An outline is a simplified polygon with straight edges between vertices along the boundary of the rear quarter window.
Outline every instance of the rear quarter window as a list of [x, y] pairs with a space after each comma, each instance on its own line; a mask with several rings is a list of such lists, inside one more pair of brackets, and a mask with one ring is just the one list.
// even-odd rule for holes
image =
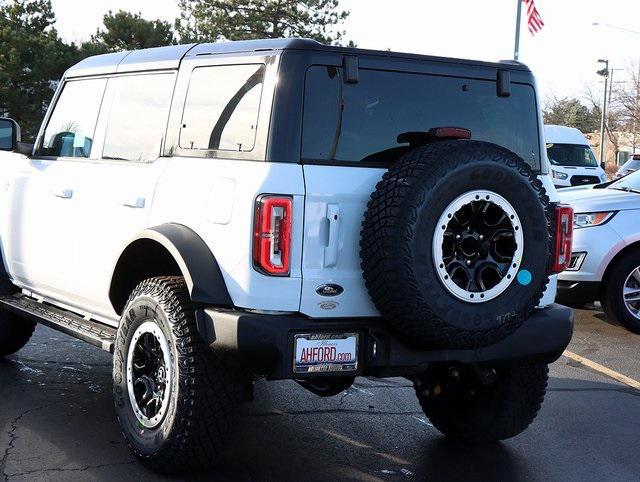
[[198, 67], [193, 70], [185, 103], [179, 140], [180, 147], [184, 149], [201, 150], [252, 151], [255, 144], [258, 116], [264, 78], [265, 66], [261, 64]]
[[450, 126], [463, 127], [471, 130], [473, 139], [495, 143], [515, 152], [535, 169], [540, 170], [540, 149], [538, 131], [537, 106], [533, 86], [513, 83], [510, 97], [498, 97], [496, 90], [496, 83], [492, 81], [458, 78], [421, 74], [361, 69], [358, 84], [346, 84], [342, 82], [341, 68], [312, 65], [307, 71], [304, 102], [302, 156], [303, 161], [338, 163], [365, 163], [390, 161], [399, 151], [398, 135], [405, 132], [426, 131], [433, 127]]

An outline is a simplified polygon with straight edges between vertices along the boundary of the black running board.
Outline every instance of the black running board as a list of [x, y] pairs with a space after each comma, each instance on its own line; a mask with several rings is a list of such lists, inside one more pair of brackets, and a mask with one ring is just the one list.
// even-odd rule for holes
[[111, 353], [113, 353], [116, 332], [115, 328], [84, 318], [72, 312], [42, 302], [23, 294], [12, 295], [0, 297], [0, 308], [7, 310], [66, 334], [91, 344]]

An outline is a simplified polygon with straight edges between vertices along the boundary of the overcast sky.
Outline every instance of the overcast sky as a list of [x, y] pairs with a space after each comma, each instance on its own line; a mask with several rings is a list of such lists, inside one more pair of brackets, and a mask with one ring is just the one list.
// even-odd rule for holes
[[[354, 40], [359, 47], [488, 60], [507, 59], [513, 56], [516, 0], [342, 0], [343, 7], [352, 11], [343, 27], [347, 32], [347, 38]], [[537, 76], [543, 97], [573, 95], [582, 96], [588, 83], [599, 92], [602, 88], [596, 73], [598, 58], [608, 58], [613, 68], [625, 68], [640, 58], [640, 0], [534, 0], [546, 26], [532, 38], [523, 20], [520, 59], [529, 65]], [[86, 40], [101, 24], [102, 16], [109, 10], [126, 10], [140, 13], [147, 19], [159, 18], [171, 21], [180, 14], [175, 0], [52, 0], [57, 18], [57, 27], [61, 36], [68, 41]], [[615, 80], [621, 80], [624, 72], [614, 72]], [[593, 26], [594, 21], [609, 26]]]

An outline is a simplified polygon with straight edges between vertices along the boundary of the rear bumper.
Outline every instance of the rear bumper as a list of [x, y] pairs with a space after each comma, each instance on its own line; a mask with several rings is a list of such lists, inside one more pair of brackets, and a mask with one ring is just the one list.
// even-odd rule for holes
[[557, 300], [566, 304], [580, 304], [593, 302], [600, 299], [600, 287], [601, 283], [598, 281], [577, 281], [559, 280], [557, 290]]
[[295, 334], [331, 332], [359, 332], [358, 363], [357, 372], [341, 373], [336, 375], [374, 376], [378, 377], [407, 376], [422, 372], [429, 363], [446, 361], [466, 363], [489, 364], [496, 366], [542, 363], [548, 364], [558, 359], [569, 343], [573, 330], [573, 311], [569, 308], [555, 304], [547, 308], [534, 311], [531, 317], [515, 332], [503, 340], [493, 345], [479, 349], [465, 350], [414, 350], [405, 345], [386, 329], [380, 318], [367, 318], [311, 320], [301, 315], [267, 315], [209, 308], [198, 312], [198, 328], [203, 339], [218, 353], [225, 357], [232, 357], [253, 373], [273, 379], [305, 378], [305, 374], [293, 374], [293, 342]]

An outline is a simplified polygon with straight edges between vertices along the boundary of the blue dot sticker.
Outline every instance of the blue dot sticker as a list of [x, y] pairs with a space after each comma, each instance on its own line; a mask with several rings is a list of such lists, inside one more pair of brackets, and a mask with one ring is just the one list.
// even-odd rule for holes
[[517, 280], [521, 285], [525, 286], [530, 284], [532, 280], [532, 273], [527, 270], [522, 270], [518, 272], [517, 276]]

